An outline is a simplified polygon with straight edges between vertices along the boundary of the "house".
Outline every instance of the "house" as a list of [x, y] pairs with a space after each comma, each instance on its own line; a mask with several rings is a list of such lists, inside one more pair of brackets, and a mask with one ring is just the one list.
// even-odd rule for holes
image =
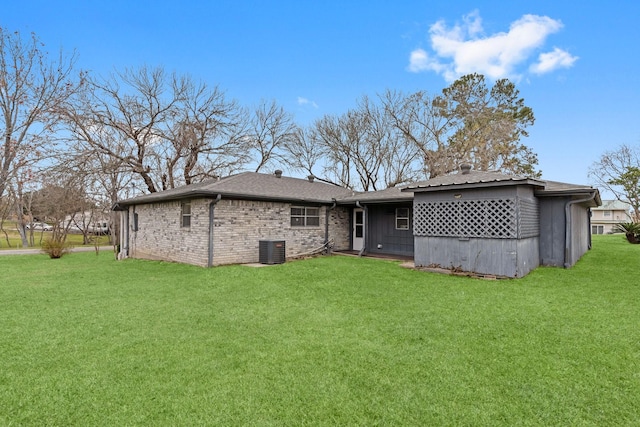
[[504, 175], [493, 172], [476, 172], [466, 168], [460, 173], [403, 187], [371, 192], [357, 192], [315, 180], [286, 177], [279, 171], [272, 175], [249, 172], [120, 201], [113, 208], [122, 212], [119, 258], [130, 257], [176, 261], [207, 267], [226, 264], [259, 262], [260, 241], [269, 240], [284, 241], [287, 257], [295, 257], [329, 248], [336, 251], [354, 251], [360, 254], [382, 254], [414, 258], [417, 266], [437, 266], [509, 277], [521, 277], [539, 265], [572, 266], [589, 247], [589, 208], [600, 204], [599, 193], [593, 188]]
[[102, 212], [97, 210], [86, 210], [84, 211], [79, 211], [65, 216], [64, 220], [59, 222], [60, 226], [69, 230], [69, 232], [87, 234], [91, 233], [100, 234], [108, 234], [110, 229], [109, 224], [109, 217]]
[[602, 206], [596, 207], [592, 209], [591, 228], [591, 234], [610, 234], [616, 231], [616, 224], [628, 222], [632, 222], [632, 219], [630, 215], [631, 205], [628, 203], [617, 200], [603, 200]]

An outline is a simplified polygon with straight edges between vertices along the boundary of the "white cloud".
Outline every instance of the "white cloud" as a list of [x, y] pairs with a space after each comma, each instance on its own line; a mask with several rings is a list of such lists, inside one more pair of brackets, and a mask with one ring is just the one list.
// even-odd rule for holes
[[552, 52], [544, 53], [540, 54], [538, 58], [538, 62], [530, 66], [530, 71], [536, 74], [542, 74], [550, 72], [560, 68], [570, 68], [579, 57], [574, 56], [563, 50], [556, 47]]
[[[559, 31], [562, 27], [562, 23], [546, 16], [525, 15], [511, 24], [508, 32], [499, 32], [488, 36], [484, 34], [481, 18], [477, 10], [463, 17], [462, 23], [450, 27], [442, 20], [436, 22], [430, 27], [429, 34], [433, 55], [422, 49], [415, 49], [410, 55], [408, 70], [412, 72], [433, 71], [444, 76], [447, 81], [452, 81], [462, 75], [475, 72], [483, 74], [493, 79], [506, 78], [521, 79], [520, 66], [528, 61], [533, 53], [542, 47], [549, 35]], [[531, 67], [531, 71], [537, 73], [546, 72], [568, 63], [573, 64], [577, 58], [559, 49], [551, 53], [540, 55], [538, 65]]]
[[298, 97], [297, 100], [298, 105], [304, 106], [306, 105], [310, 105], [315, 108], [316, 108], [317, 110], [318, 106], [315, 102], [303, 97]]
[[[408, 70], [412, 72], [433, 71], [439, 74], [443, 74], [448, 81], [450, 79], [446, 77], [452, 75], [453, 71], [449, 65], [440, 63], [436, 58], [432, 58], [427, 52], [422, 49], [417, 49], [411, 52]], [[450, 80], [456, 80], [454, 78]]]

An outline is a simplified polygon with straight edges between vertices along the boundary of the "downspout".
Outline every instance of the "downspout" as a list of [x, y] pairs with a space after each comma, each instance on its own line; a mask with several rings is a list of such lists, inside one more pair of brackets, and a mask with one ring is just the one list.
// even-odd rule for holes
[[[126, 258], [129, 258], [129, 238], [130, 240], [129, 232], [130, 232], [129, 228], [129, 224], [131, 220], [131, 218], [129, 215], [129, 209], [127, 209], [127, 214], [124, 219], [125, 220], [124, 229], [124, 248], [119, 248], [121, 253], [124, 249], [124, 254], [122, 255]], [[134, 208], [133, 207], [135, 213], [135, 206]]]
[[588, 216], [588, 249], [591, 250], [592, 248], [592, 242], [591, 223], [592, 213], [591, 209], [589, 209]]
[[367, 212], [368, 214], [367, 204], [363, 207], [358, 200], [355, 204], [357, 208], [363, 209], [363, 244], [361, 249], [358, 254], [358, 256], [363, 256], [366, 250], [367, 242], [367, 238], [368, 232], [367, 228], [368, 222], [368, 218]]
[[221, 200], [221, 194], [219, 193], [216, 198], [216, 199], [211, 201], [209, 205], [209, 221], [208, 244], [208, 258], [207, 267], [213, 267], [213, 257], [214, 243], [213, 239], [214, 233], [214, 208], [217, 203]]
[[[573, 200], [569, 201], [565, 204], [565, 249], [564, 264], [564, 268], [568, 268], [571, 266], [570, 262], [571, 240], [571, 206], [578, 203], [588, 202], [594, 199], [597, 192], [593, 191], [590, 196], [582, 199]], [[590, 230], [588, 230], [589, 234], [589, 240], [590, 238]]]
[[330, 254], [329, 241], [329, 219], [330, 211], [334, 209], [337, 205], [337, 202], [335, 198], [332, 198], [332, 202], [333, 202], [332, 206], [326, 206], [325, 215], [325, 236], [324, 243], [325, 249], [327, 254]]
[[[127, 211], [126, 219], [125, 236], [125, 240], [124, 257], [127, 258], [131, 255], [132, 240], [135, 236], [132, 237], [131, 232], [131, 225], [132, 217], [135, 217], [136, 205], [133, 205], [131, 209], [131, 214], [128, 208]], [[133, 230], [136, 231], [138, 230]]]
[[121, 259], [127, 258], [129, 255], [129, 220], [130, 216], [128, 207], [127, 210], [122, 212], [121, 222], [120, 227], [120, 249], [118, 254], [118, 258]]

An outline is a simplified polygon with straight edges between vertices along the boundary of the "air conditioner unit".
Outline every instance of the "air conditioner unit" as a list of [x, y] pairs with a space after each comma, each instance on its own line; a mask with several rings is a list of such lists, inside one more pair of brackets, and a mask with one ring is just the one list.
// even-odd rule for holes
[[280, 264], [285, 262], [285, 240], [259, 240], [259, 262], [262, 264]]

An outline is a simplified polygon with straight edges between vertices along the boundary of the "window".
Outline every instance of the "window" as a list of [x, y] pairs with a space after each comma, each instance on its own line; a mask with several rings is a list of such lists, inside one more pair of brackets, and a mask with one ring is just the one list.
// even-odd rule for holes
[[291, 227], [320, 226], [320, 208], [314, 207], [291, 207]]
[[395, 218], [396, 223], [395, 228], [398, 230], [409, 230], [409, 208], [397, 208], [396, 211], [396, 220]]
[[604, 226], [600, 225], [592, 225], [592, 234], [603, 234], [604, 232]]
[[606, 217], [610, 217], [612, 212], [610, 210], [606, 210], [604, 211], [603, 212], [604, 216]]
[[181, 203], [181, 227], [185, 228], [189, 228], [191, 224], [191, 208], [190, 201], [185, 201]]
[[358, 238], [363, 238], [364, 234], [364, 215], [363, 210], [356, 210], [355, 213], [354, 223], [355, 233], [355, 237]]

